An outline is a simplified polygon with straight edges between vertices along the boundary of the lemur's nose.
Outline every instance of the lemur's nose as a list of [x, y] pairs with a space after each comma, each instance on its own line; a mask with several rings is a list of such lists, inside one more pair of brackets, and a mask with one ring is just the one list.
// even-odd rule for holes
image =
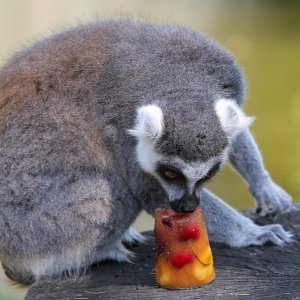
[[195, 193], [192, 195], [190, 195], [186, 193], [181, 199], [173, 201], [170, 202], [170, 205], [171, 209], [178, 213], [192, 213], [199, 205], [199, 199], [200, 198], [196, 197]]

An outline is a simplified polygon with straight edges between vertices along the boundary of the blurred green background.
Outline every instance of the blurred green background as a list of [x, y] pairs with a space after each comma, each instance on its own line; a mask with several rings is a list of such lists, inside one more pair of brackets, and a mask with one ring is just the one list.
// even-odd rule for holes
[[[300, 1], [271, 1], [209, 0], [203, 1], [195, 0], [56, 0], [0, 0], [0, 64], [3, 64], [8, 57], [21, 47], [54, 31], [97, 18], [102, 18], [123, 16], [149, 20], [159, 23], [173, 23], [188, 26], [217, 40], [233, 53], [244, 70], [248, 83], [248, 100], [245, 107], [247, 114], [257, 117], [252, 130], [263, 154], [266, 165], [275, 181], [285, 188], [296, 199], [300, 199], [300, 134]], [[254, 202], [248, 193], [246, 184], [228, 167], [210, 185], [212, 190], [236, 208], [243, 209], [255, 206]], [[12, 286], [0, 270], [0, 299], [22, 299], [27, 289]], [[135, 223], [136, 229], [143, 230], [153, 227], [153, 219], [143, 213]]]

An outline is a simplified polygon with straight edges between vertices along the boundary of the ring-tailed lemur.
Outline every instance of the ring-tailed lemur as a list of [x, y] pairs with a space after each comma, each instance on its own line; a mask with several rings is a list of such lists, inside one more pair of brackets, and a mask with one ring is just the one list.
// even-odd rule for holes
[[0, 258], [8, 274], [20, 281], [26, 282], [60, 274], [64, 271], [76, 270], [107, 258], [123, 261], [128, 259], [129, 252], [121, 245], [121, 240], [131, 243], [142, 238], [130, 226], [142, 208], [152, 214], [157, 207], [169, 206], [177, 212], [192, 212], [199, 204], [203, 207], [210, 239], [236, 247], [251, 245], [261, 245], [269, 241], [280, 245], [291, 240], [291, 235], [279, 225], [258, 226], [204, 188], [206, 181], [216, 174], [228, 158], [249, 184], [250, 191], [257, 201], [259, 211], [277, 213], [290, 207], [292, 198], [273, 181], [263, 165], [262, 157], [248, 128], [252, 120], [241, 111], [244, 98], [244, 80], [241, 72], [231, 55], [216, 43], [202, 35], [181, 27], [119, 20], [115, 21], [101, 21], [73, 28], [44, 39], [18, 52], [1, 68], [0, 76]]

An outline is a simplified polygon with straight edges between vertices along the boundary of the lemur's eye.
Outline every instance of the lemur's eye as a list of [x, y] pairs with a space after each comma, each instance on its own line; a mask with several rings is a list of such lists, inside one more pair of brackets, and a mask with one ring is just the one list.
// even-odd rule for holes
[[168, 181], [173, 181], [177, 183], [185, 181], [185, 178], [181, 171], [173, 166], [163, 165], [158, 165], [157, 169], [157, 173], [163, 178]]
[[175, 172], [171, 170], [165, 170], [164, 172], [164, 176], [169, 179], [173, 179], [177, 178], [178, 174]]

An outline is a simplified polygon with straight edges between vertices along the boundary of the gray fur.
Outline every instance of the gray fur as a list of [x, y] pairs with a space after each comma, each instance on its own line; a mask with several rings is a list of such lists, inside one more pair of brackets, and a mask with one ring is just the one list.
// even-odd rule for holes
[[[134, 126], [137, 108], [143, 105], [155, 103], [164, 113], [166, 125], [163, 135], [156, 145], [156, 151], [165, 156], [180, 156], [184, 161], [206, 160], [215, 155], [219, 155], [230, 143], [222, 129], [213, 108], [214, 101], [218, 98], [231, 98], [241, 105], [244, 98], [244, 82], [242, 74], [234, 60], [221, 46], [203, 36], [190, 30], [174, 26], [161, 26], [124, 20], [96, 22], [64, 31], [36, 43], [17, 53], [1, 68], [0, 75], [0, 259], [14, 273], [32, 274], [35, 280], [49, 276], [54, 276], [65, 270], [78, 269], [105, 258], [125, 259], [127, 254], [119, 243], [131, 224], [143, 208], [152, 214], [156, 208], [167, 204], [166, 193], [157, 179], [142, 170], [135, 157], [135, 141], [126, 131]], [[248, 220], [213, 198], [216, 207], [209, 209], [209, 196], [203, 202], [209, 231], [216, 240], [230, 244], [239, 232], [231, 231], [233, 227], [224, 228], [223, 215], [228, 211], [225, 219], [243, 228], [244, 239], [254, 238], [235, 246], [257, 244], [258, 234], [250, 230], [254, 225]], [[235, 164], [249, 182], [251, 189], [262, 205], [265, 195], [275, 195], [278, 202], [282, 203], [282, 194], [271, 184], [267, 185], [269, 191], [255, 185], [256, 178], [248, 173], [255, 174], [258, 166], [261, 174], [265, 173], [259, 154], [248, 141], [248, 136], [240, 148], [237, 140], [232, 153]], [[265, 233], [287, 240], [288, 234], [267, 228]], [[254, 165], [247, 157], [247, 164], [239, 161], [246, 156], [253, 157]], [[279, 241], [266, 235], [261, 241]], [[229, 242], [224, 229], [228, 229], [231, 238]], [[211, 216], [218, 219], [217, 223], [210, 221]], [[282, 204], [276, 211], [288, 207]], [[268, 205], [274, 204], [269, 196]]]
[[[182, 101], [180, 105], [174, 104], [175, 99], [170, 101], [167, 106], [163, 106], [165, 121], [165, 127], [164, 132], [160, 139], [157, 141], [156, 148], [157, 151], [167, 156], [177, 156], [182, 158], [189, 163], [198, 160], [205, 161], [214, 156], [220, 155], [228, 144], [228, 141], [225, 134], [220, 125], [218, 118], [214, 112], [212, 105], [216, 99], [212, 97], [210, 105], [206, 107], [203, 105], [204, 100], [200, 97], [188, 100], [196, 104], [187, 104], [184, 97], [180, 96], [178, 97]], [[172, 110], [173, 104], [180, 111]], [[194, 110], [190, 110], [192, 106]], [[218, 91], [216, 95], [220, 94]]]
[[209, 235], [209, 239], [216, 242], [224, 243], [233, 247], [243, 247], [251, 245], [262, 245], [267, 242], [271, 242], [275, 244], [282, 245], [286, 242], [292, 242], [292, 234], [283, 230], [281, 225], [277, 224], [261, 226], [254, 224], [253, 221], [239, 213], [220, 199], [205, 189], [201, 189], [201, 202], [204, 212], [206, 224]]
[[273, 181], [269, 174], [265, 169], [262, 157], [256, 144], [249, 130], [246, 130], [238, 136], [232, 146], [232, 150], [230, 156], [230, 160], [233, 165], [249, 184], [249, 190], [257, 202], [257, 208], [262, 215], [269, 214], [276, 214], [290, 207], [292, 199], [284, 190], [275, 183]]

